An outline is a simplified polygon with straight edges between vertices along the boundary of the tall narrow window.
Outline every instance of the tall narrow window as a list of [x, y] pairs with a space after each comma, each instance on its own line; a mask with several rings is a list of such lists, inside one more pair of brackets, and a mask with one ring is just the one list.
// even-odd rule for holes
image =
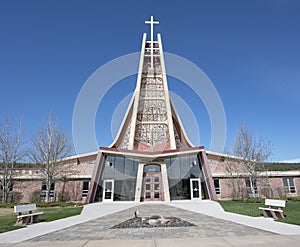
[[[9, 192], [13, 191], [13, 184], [10, 184], [9, 187], [9, 191], [8, 189]], [[3, 186], [1, 184], [0, 186], [0, 190], [3, 190]]]
[[[46, 197], [47, 189], [46, 190], [46, 185], [44, 182], [42, 185], [41, 197], [44, 198]], [[49, 195], [50, 197], [54, 197], [55, 194], [54, 189], [55, 185], [53, 182], [50, 187]]]
[[[250, 178], [246, 178], [246, 187], [251, 194], [252, 194], [252, 190], [251, 185]], [[258, 190], [256, 181], [252, 181], [253, 191], [254, 189], [254, 194], [256, 195], [258, 194]]]
[[88, 195], [89, 185], [89, 181], [83, 181], [82, 193], [82, 197], [86, 197]]
[[220, 183], [219, 179], [214, 179], [214, 185], [216, 193], [216, 194], [220, 194]]
[[296, 187], [294, 183], [294, 179], [292, 178], [283, 178], [283, 182], [286, 190], [286, 193], [292, 194], [296, 193]]

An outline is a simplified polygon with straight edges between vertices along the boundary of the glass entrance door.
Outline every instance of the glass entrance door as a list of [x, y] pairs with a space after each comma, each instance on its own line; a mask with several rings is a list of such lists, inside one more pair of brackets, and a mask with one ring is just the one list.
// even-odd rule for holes
[[103, 185], [103, 201], [113, 201], [114, 187], [114, 180], [104, 180]]
[[190, 180], [191, 199], [193, 200], [194, 199], [200, 199], [200, 200], [202, 199], [201, 186], [200, 179], [198, 178], [193, 178], [191, 179]]
[[161, 201], [162, 199], [162, 180], [161, 173], [155, 172], [146, 172], [144, 173], [143, 182], [143, 200], [146, 201]]

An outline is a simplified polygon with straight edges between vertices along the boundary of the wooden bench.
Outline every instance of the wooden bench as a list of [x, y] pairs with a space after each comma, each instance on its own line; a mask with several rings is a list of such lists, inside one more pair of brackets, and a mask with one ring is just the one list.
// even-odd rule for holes
[[[36, 223], [38, 222], [38, 219], [39, 215], [43, 214], [43, 212], [32, 212], [36, 210], [37, 210], [36, 205], [37, 204], [28, 204], [26, 205], [22, 205], [14, 206], [14, 212], [17, 213], [18, 213], [17, 220], [15, 224], [16, 225], [24, 225]], [[26, 212], [29, 212], [26, 214], [22, 214]]]
[[[264, 216], [265, 217], [271, 217], [275, 219], [282, 218], [284, 218], [283, 212], [282, 208], [285, 207], [286, 202], [287, 201], [283, 200], [265, 199], [265, 205], [270, 207], [266, 208], [259, 207], [259, 209], [264, 210], [262, 211]], [[273, 207], [277, 207], [278, 208], [273, 208]]]

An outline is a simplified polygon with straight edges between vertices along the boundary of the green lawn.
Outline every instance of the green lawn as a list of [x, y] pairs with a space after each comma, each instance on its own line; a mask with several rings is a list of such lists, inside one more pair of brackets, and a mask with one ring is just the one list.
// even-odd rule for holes
[[64, 218], [80, 214], [83, 208], [83, 207], [79, 206], [81, 207], [73, 207], [69, 208], [56, 207], [44, 208], [40, 208], [39, 211], [43, 211], [45, 213], [39, 216], [39, 220], [42, 222], [48, 222]]
[[[45, 213], [39, 216], [39, 220], [42, 222], [48, 222], [63, 218], [64, 218], [80, 214], [83, 208], [84, 207], [81, 206], [77, 207], [53, 207], [39, 208], [38, 211], [42, 211]], [[0, 233], [18, 229], [22, 227], [18, 226], [14, 226], [14, 225], [16, 221], [16, 214], [13, 213], [13, 209], [4, 208], [0, 208], [1, 212], [0, 217]]]
[[[262, 211], [258, 209], [260, 208], [258, 207], [265, 207], [263, 202], [235, 201], [230, 201], [220, 201], [219, 202], [226, 212], [231, 212], [246, 215], [256, 217], [262, 216]], [[277, 221], [279, 221], [292, 224], [300, 225], [300, 201], [287, 200], [286, 207], [283, 209], [285, 217], [284, 219], [280, 219]]]
[[[0, 217], [0, 233], [1, 233], [22, 228], [22, 226], [14, 226], [14, 225], [16, 221], [16, 215], [12, 214], [13, 215], [1, 216]], [[2, 209], [2, 208], [0, 209], [1, 211]]]

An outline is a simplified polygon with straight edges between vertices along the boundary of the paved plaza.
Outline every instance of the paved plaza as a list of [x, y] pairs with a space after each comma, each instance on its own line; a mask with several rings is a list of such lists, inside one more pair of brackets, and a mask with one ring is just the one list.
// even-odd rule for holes
[[[52, 246], [56, 244], [59, 246], [70, 246], [74, 247], [81, 246], [158, 246], [232, 246], [280, 246], [284, 245], [293, 246], [300, 246], [300, 231], [300, 227], [280, 223], [278, 228], [274, 227], [278, 224], [271, 219], [256, 218], [258, 224], [265, 221], [270, 230], [265, 230], [265, 226], [261, 224], [256, 227], [249, 226], [247, 219], [234, 214], [230, 214], [223, 211], [218, 203], [210, 202], [186, 203], [146, 203], [110, 205], [100, 204], [90, 205], [84, 209], [81, 216], [73, 217], [73, 222], [65, 220], [65, 225], [62, 220], [54, 222], [61, 227], [50, 226], [50, 223], [40, 223], [30, 226], [25, 229], [18, 230], [4, 234], [0, 234], [0, 246]], [[176, 217], [194, 224], [196, 226], [184, 227], [171, 227], [110, 229], [115, 225], [134, 217], [134, 211], [139, 211], [141, 217], [157, 215], [166, 217], [171, 216]], [[35, 234], [25, 236], [30, 227], [34, 233], [39, 226], [41, 230]], [[48, 232], [44, 234], [42, 229], [48, 226]], [[285, 234], [277, 234], [280, 227]], [[226, 215], [232, 219], [225, 219]], [[101, 209], [101, 213], [96, 211]]]
[[[110, 215], [71, 227], [49, 234], [32, 239], [31, 241], [61, 241], [66, 239], [73, 240], [93, 240], [116, 239], [153, 239], [158, 237], [164, 239], [186, 237], [184, 238], [226, 236], [267, 235], [273, 234], [272, 233], [227, 221], [223, 220], [217, 220], [212, 217], [200, 214], [166, 205], [147, 204], [138, 206]], [[172, 227], [140, 228], [118, 229], [109, 229], [119, 223], [133, 217], [135, 210], [139, 211], [142, 216], [160, 215], [165, 217], [172, 216], [185, 220], [196, 225], [192, 227]]]

